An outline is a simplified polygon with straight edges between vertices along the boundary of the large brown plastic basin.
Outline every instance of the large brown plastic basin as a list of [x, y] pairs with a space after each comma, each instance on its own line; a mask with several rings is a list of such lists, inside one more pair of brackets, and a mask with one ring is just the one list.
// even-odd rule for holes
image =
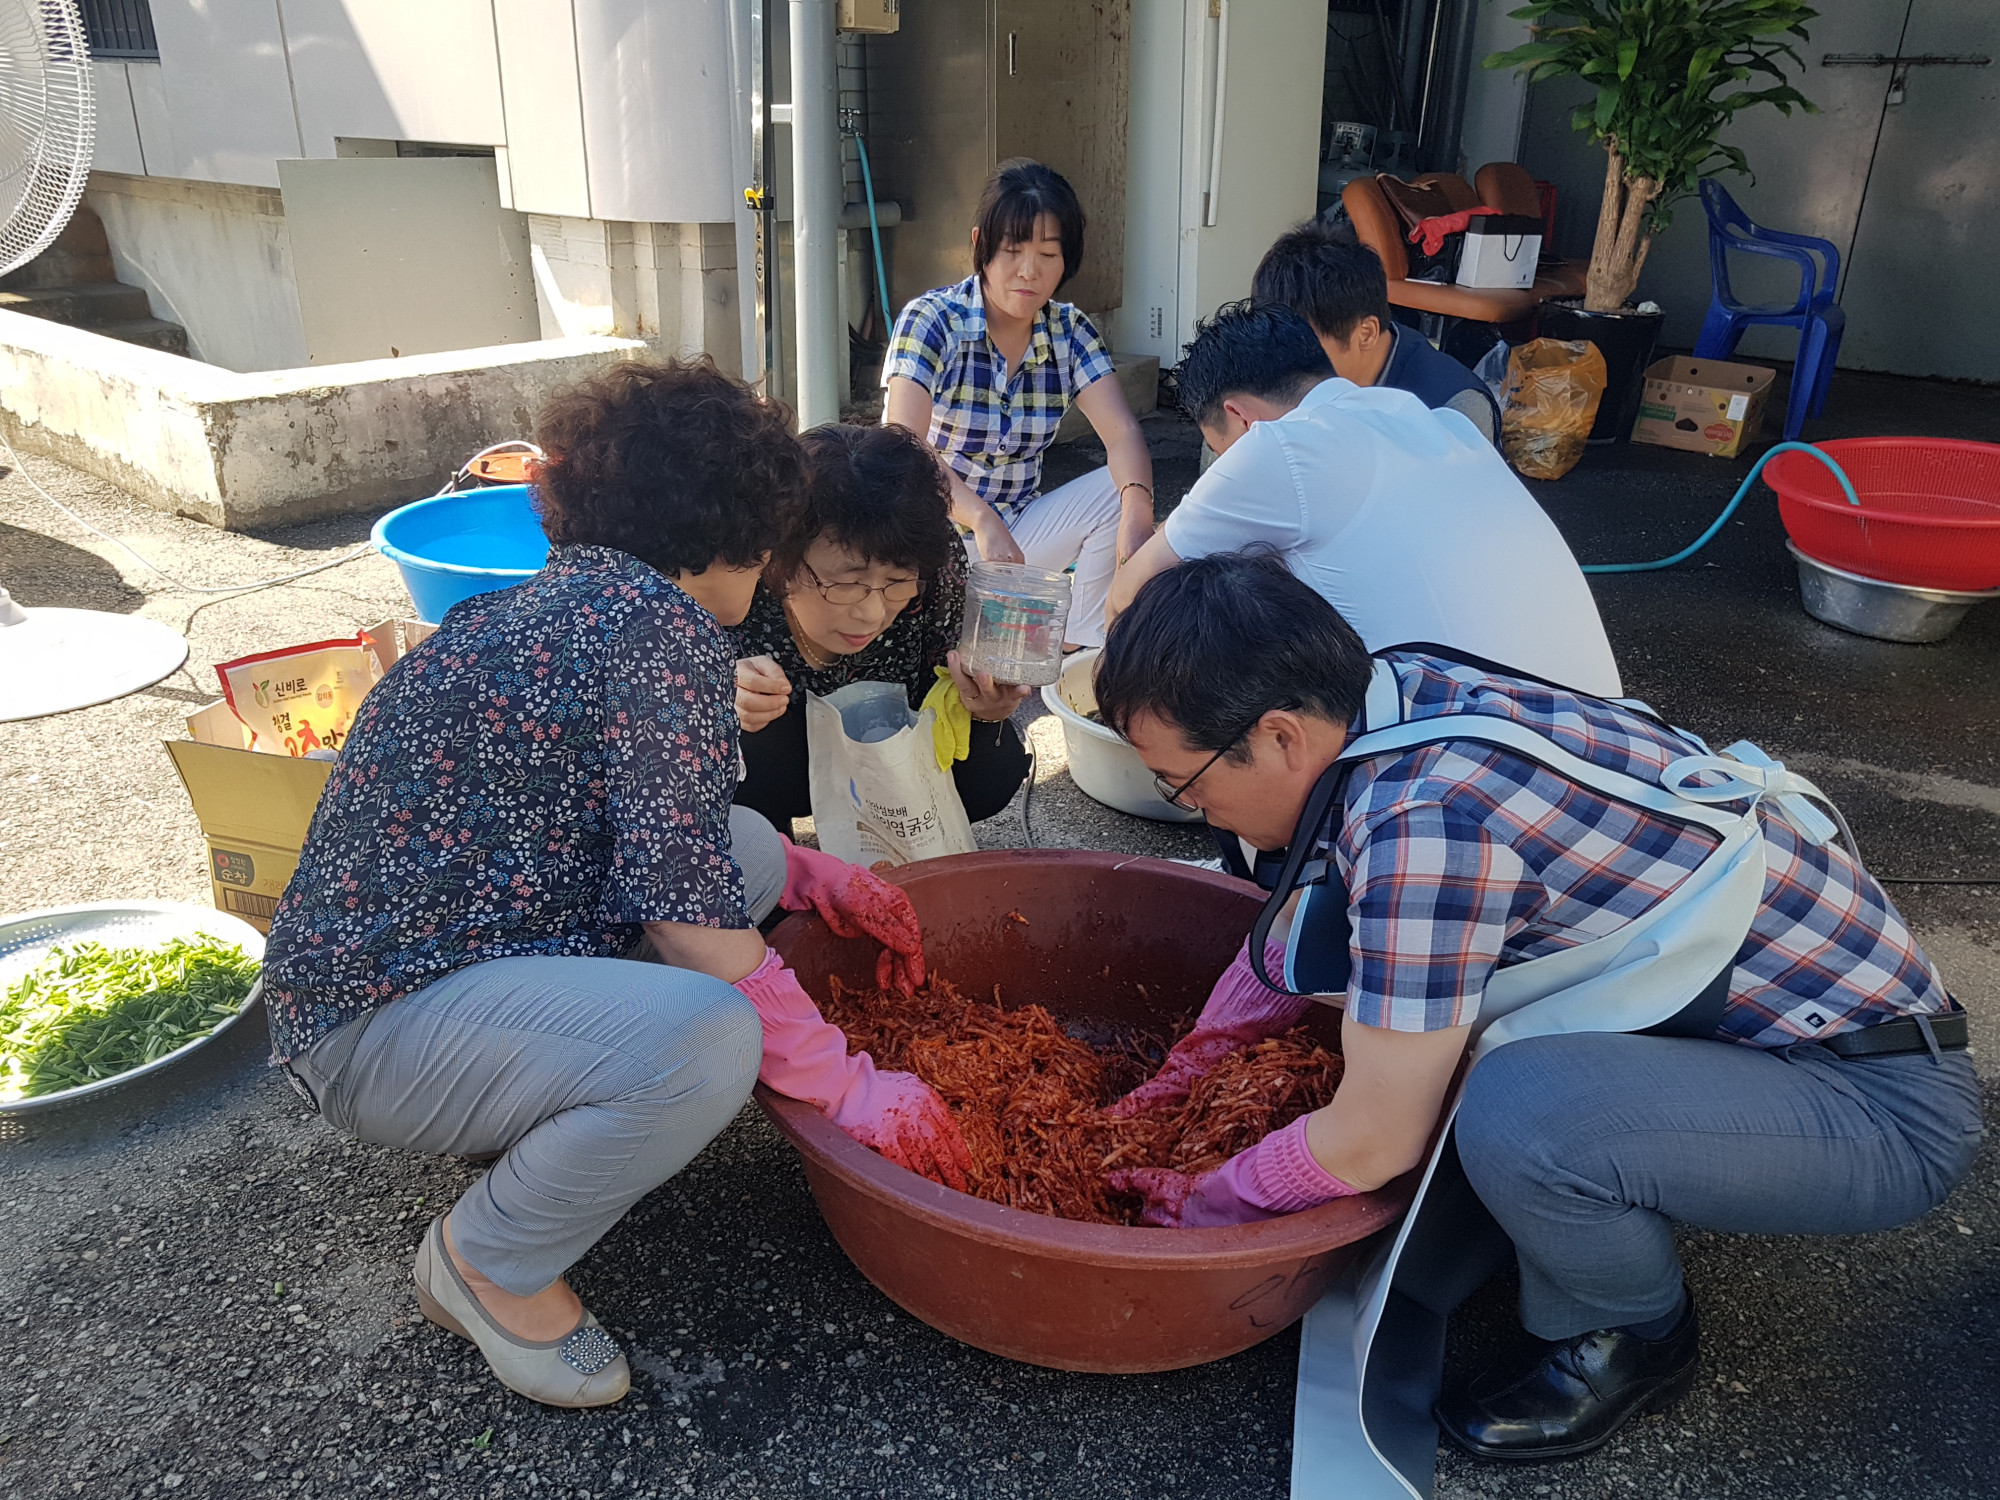
[[[909, 1313], [957, 1339], [1007, 1358], [1067, 1370], [1130, 1374], [1186, 1367], [1239, 1353], [1298, 1320], [1374, 1235], [1398, 1219], [1412, 1199], [1416, 1173], [1376, 1191], [1259, 1224], [1220, 1229], [1170, 1230], [1079, 1223], [1013, 1210], [943, 1188], [888, 1162], [832, 1125], [819, 1110], [758, 1087], [760, 1105], [800, 1151], [812, 1191], [837, 1241], [866, 1277]], [[1082, 851], [992, 851], [923, 862], [897, 872], [924, 925], [928, 962], [970, 995], [1001, 987], [1004, 1003], [1041, 1003], [1060, 1016], [1086, 1015], [1121, 1021], [1161, 1019], [1197, 1009], [1239, 946], [1262, 897], [1254, 887], [1225, 876], [1155, 859]], [[810, 991], [822, 994], [831, 975], [858, 987], [873, 983], [874, 945], [834, 937], [814, 915], [785, 920], [772, 939]], [[1315, 1010], [1325, 1041], [1338, 1041], [1334, 1012]]]

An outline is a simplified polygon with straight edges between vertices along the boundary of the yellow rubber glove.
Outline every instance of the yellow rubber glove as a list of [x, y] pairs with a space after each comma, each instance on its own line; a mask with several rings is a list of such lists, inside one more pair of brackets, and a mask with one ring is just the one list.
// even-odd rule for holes
[[954, 762], [969, 757], [971, 718], [948, 668], [940, 666], [934, 669], [938, 680], [926, 696], [919, 710], [935, 710], [933, 729], [934, 749], [940, 770], [949, 770]]

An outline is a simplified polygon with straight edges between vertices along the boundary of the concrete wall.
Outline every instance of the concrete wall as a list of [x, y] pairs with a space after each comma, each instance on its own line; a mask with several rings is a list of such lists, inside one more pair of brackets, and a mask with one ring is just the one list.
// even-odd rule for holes
[[338, 512], [387, 507], [432, 492], [470, 454], [488, 443], [530, 434], [535, 414], [549, 396], [609, 363], [647, 352], [638, 341], [597, 338], [570, 339], [261, 374], [239, 374], [24, 315], [0, 312], [0, 424], [12, 444], [99, 475], [153, 506], [231, 530], [253, 530]]
[[[283, 197], [270, 189], [93, 171], [86, 201], [104, 220], [119, 279], [147, 290], [154, 315], [185, 325], [193, 357], [238, 372], [288, 370], [312, 363]], [[646, 224], [528, 215], [534, 298], [526, 337], [539, 338], [610, 337], [642, 339], [664, 356], [709, 353], [731, 374], [744, 369], [733, 224]], [[402, 163], [400, 167], [483, 167], [484, 163]], [[399, 347], [422, 348], [418, 339], [384, 335]], [[354, 316], [351, 307], [327, 312], [335, 320]]]
[[643, 339], [663, 356], [689, 356], [707, 351], [727, 373], [743, 373], [736, 261], [736, 234], [732, 224], [653, 224], [534, 214], [528, 217], [530, 249], [544, 339], [613, 336]]
[[333, 157], [340, 137], [498, 147], [503, 186], [521, 211], [658, 222], [729, 220], [748, 171], [747, 55], [739, 0], [150, 0], [160, 54], [157, 62], [100, 61], [94, 68], [106, 119], [96, 165], [106, 170], [275, 187], [277, 159]]
[[232, 371], [283, 369], [306, 364], [307, 351], [282, 201], [275, 189], [94, 171], [84, 200], [103, 220], [119, 279], [147, 291], [153, 314], [187, 327], [192, 357]]
[[[401, 141], [493, 148], [501, 208], [543, 216], [535, 241], [537, 307], [529, 317], [545, 334], [642, 336], [666, 353], [710, 351], [726, 369], [743, 367], [733, 223], [748, 176], [746, 7], [738, 0], [150, 0], [160, 51], [159, 61], [94, 63], [100, 107], [96, 196], [123, 278], [148, 290], [157, 315], [184, 323], [197, 357], [238, 371], [298, 368], [309, 356], [280, 198], [278, 161], [365, 154], [346, 142], [367, 142], [385, 156]], [[428, 347], [415, 335], [387, 339], [395, 347]], [[319, 307], [317, 321], [339, 320], [346, 309]]]

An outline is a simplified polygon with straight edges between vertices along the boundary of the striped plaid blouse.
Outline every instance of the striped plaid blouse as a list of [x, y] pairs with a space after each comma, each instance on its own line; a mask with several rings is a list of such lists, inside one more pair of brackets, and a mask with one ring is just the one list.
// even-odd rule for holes
[[[1339, 826], [1321, 831], [1351, 889], [1352, 965], [1347, 1012], [1360, 1022], [1405, 1031], [1444, 1029], [1474, 1020], [1491, 971], [1610, 933], [1647, 910], [1682, 881], [1720, 841], [1711, 830], [1652, 814], [1594, 791], [1498, 746], [1467, 740], [1360, 761], [1347, 786]], [[1773, 1049], [1914, 1013], [1937, 1014], [1949, 1007], [1943, 984], [1883, 890], [1837, 842], [1815, 847], [1766, 806], [1760, 809], [1769, 867], [1762, 905], [1736, 958], [1717, 1039]], [[1389, 653], [1411, 719], [1468, 711], [1512, 718], [1592, 762], [1652, 781], [1668, 763], [1702, 747], [1614, 704], [1416, 654]]]
[[933, 397], [928, 439], [969, 487], [1008, 521], [1039, 493], [1043, 457], [1070, 402], [1080, 391], [1113, 372], [1111, 353], [1087, 317], [1070, 304], [1050, 301], [1037, 316], [1020, 366], [1012, 372], [988, 336], [978, 275], [952, 286], [929, 291], [910, 302], [898, 318], [883, 368], [882, 384], [899, 375], [924, 387]]

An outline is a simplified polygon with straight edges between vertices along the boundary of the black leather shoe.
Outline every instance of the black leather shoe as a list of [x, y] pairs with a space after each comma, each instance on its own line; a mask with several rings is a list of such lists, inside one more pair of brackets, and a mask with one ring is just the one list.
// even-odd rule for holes
[[1679, 1324], [1660, 1340], [1646, 1340], [1620, 1329], [1597, 1331], [1542, 1345], [1525, 1366], [1510, 1362], [1492, 1368], [1464, 1390], [1441, 1399], [1433, 1410], [1446, 1440], [1473, 1456], [1488, 1460], [1533, 1462], [1584, 1455], [1602, 1446], [1634, 1414], [1664, 1410], [1691, 1388], [1699, 1362], [1699, 1324], [1691, 1296]]

